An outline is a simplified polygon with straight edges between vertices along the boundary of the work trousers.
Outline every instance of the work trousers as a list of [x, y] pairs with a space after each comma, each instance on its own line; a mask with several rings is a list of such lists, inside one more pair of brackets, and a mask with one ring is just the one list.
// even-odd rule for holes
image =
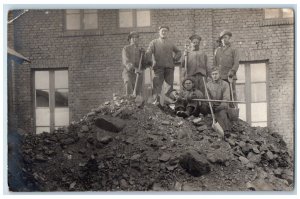
[[154, 69], [153, 86], [153, 96], [155, 100], [156, 100], [159, 95], [161, 94], [163, 82], [165, 81], [167, 85], [164, 95], [169, 96], [172, 90], [173, 90], [174, 74], [174, 68], [169, 68], [162, 67]]
[[192, 75], [192, 76], [195, 81], [195, 88], [201, 91], [204, 96], [205, 94], [205, 87], [203, 81], [203, 77], [205, 77], [205, 82], [206, 80], [206, 76], [205, 76], [200, 73], [199, 73]]
[[[135, 83], [137, 76], [134, 72], [126, 71], [128, 70], [124, 69], [122, 75], [122, 76], [124, 83], [125, 91], [126, 95], [132, 95], [134, 90]], [[137, 86], [137, 95], [141, 95], [142, 91], [142, 87], [143, 77], [142, 72], [139, 76], [139, 78]]]
[[[233, 80], [232, 84], [233, 96], [234, 99], [232, 99], [230, 100], [237, 101], [236, 88], [236, 80]], [[230, 89], [230, 84], [228, 80], [229, 79], [222, 79], [228, 83]], [[233, 103], [229, 103], [230, 107], [233, 107]], [[231, 94], [231, 88], [230, 91], [230, 99], [232, 95]], [[234, 103], [235, 106], [237, 106], [237, 103]]]

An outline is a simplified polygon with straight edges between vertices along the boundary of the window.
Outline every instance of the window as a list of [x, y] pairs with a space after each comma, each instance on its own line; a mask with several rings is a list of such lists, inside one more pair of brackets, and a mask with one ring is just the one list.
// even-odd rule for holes
[[96, 10], [66, 10], [66, 18], [65, 16], [66, 24], [66, 30], [89, 30], [98, 29], [98, 11]]
[[265, 15], [265, 19], [269, 19], [284, 18], [293, 18], [293, 10], [291, 9], [279, 9], [275, 8], [277, 9], [264, 9]]
[[142, 27], [149, 27], [151, 24], [151, 17], [150, 10], [119, 10], [119, 27], [122, 28]]
[[246, 63], [244, 64], [240, 64], [239, 68], [237, 72], [237, 76], [238, 80], [237, 79], [236, 85], [237, 97], [239, 101], [246, 101], [246, 104], [239, 104], [240, 112], [240, 119], [246, 121], [253, 126], [260, 126], [264, 127], [267, 126], [267, 122], [268, 120], [267, 116], [268, 111], [267, 92], [267, 69], [265, 63]]
[[51, 70], [47, 71], [34, 71], [35, 85], [35, 115], [36, 133], [38, 134], [44, 132], [51, 132], [55, 129], [65, 126], [69, 124], [69, 118], [68, 95], [68, 70]]

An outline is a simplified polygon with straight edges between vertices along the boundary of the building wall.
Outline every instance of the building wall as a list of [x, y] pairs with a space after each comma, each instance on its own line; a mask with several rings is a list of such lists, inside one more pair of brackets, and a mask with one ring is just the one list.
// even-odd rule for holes
[[[78, 120], [91, 109], [96, 107], [105, 101], [112, 98], [113, 93], [123, 93], [123, 82], [121, 78], [121, 53], [123, 46], [127, 44], [127, 34], [134, 29], [118, 29], [118, 10], [99, 10], [99, 31], [95, 32], [75, 33], [64, 31], [64, 10], [32, 10], [16, 21], [14, 28], [15, 49], [32, 60], [32, 64], [24, 64], [18, 68], [16, 76], [18, 83], [16, 88], [19, 101], [18, 106], [19, 126], [28, 131], [32, 131], [34, 126], [33, 115], [33, 91], [31, 79], [33, 70], [45, 68], [69, 68], [69, 99], [70, 115], [72, 120]], [[182, 51], [189, 36], [193, 34], [200, 34], [202, 38], [201, 49], [205, 51], [208, 56], [208, 65], [212, 66], [213, 53], [216, 47], [215, 42], [220, 31], [227, 29], [232, 31], [234, 44], [239, 50], [241, 55], [241, 61], [254, 61], [267, 60], [269, 81], [268, 88], [270, 110], [269, 113], [270, 127], [284, 135], [287, 141], [291, 142], [294, 125], [293, 93], [294, 81], [294, 26], [290, 23], [279, 23], [263, 20], [263, 9], [203, 9], [169, 10], [151, 10], [151, 27], [135, 29], [140, 32], [140, 46], [146, 48], [151, 40], [158, 37], [157, 28], [161, 25], [167, 25], [171, 28], [169, 36]]]

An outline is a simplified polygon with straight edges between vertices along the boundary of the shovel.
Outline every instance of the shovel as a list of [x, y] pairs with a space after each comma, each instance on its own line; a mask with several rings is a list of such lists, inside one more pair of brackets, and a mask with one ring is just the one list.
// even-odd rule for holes
[[[229, 119], [232, 121], [234, 121], [238, 120], [239, 116], [239, 108], [236, 107], [235, 103], [231, 103], [233, 104], [233, 108], [229, 106], [227, 111]], [[233, 92], [232, 84], [233, 80], [233, 78], [228, 77], [228, 81], [230, 85], [231, 99], [233, 101], [234, 101]]]
[[[224, 131], [222, 127], [220, 125], [215, 119], [215, 116], [213, 111], [212, 106], [210, 101], [208, 101], [212, 117], [213, 120], [212, 127], [214, 130], [216, 132], [222, 136], [224, 139]], [[208, 100], [210, 100], [210, 99], [207, 88], [204, 76], [203, 78], [204, 86], [205, 86], [205, 90]]]
[[137, 73], [135, 84], [133, 94], [134, 97], [136, 97], [135, 101], [137, 105], [139, 105], [143, 104], [144, 101], [142, 96], [141, 95], [137, 95], [137, 89], [140, 76], [140, 73], [142, 66], [143, 53], [142, 52], [140, 57], [139, 64], [139, 69], [138, 67], [139, 73]]
[[188, 75], [187, 66], [188, 62], [187, 64], [188, 60], [188, 44], [185, 45], [184, 58], [184, 62], [185, 76], [186, 78]]

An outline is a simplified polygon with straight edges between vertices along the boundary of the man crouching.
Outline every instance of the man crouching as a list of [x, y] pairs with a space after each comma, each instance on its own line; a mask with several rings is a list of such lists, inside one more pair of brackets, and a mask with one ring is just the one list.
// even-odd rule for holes
[[[220, 69], [217, 67], [213, 67], [211, 71], [211, 73], [212, 81], [207, 83], [207, 89], [211, 100], [219, 100], [230, 101], [230, 95], [229, 86], [227, 82], [223, 81], [220, 77]], [[231, 123], [227, 115], [228, 103], [224, 102], [212, 102], [212, 107], [217, 121], [221, 126], [223, 129], [225, 133], [231, 130]]]
[[201, 104], [201, 102], [192, 100], [195, 99], [203, 98], [203, 93], [195, 88], [195, 80], [191, 77], [187, 77], [187, 78], [183, 80], [182, 84], [183, 88], [179, 93], [174, 93], [173, 91], [170, 97], [174, 99], [175, 101], [175, 111], [177, 116], [185, 118], [190, 116], [192, 115], [197, 116], [198, 111]]

